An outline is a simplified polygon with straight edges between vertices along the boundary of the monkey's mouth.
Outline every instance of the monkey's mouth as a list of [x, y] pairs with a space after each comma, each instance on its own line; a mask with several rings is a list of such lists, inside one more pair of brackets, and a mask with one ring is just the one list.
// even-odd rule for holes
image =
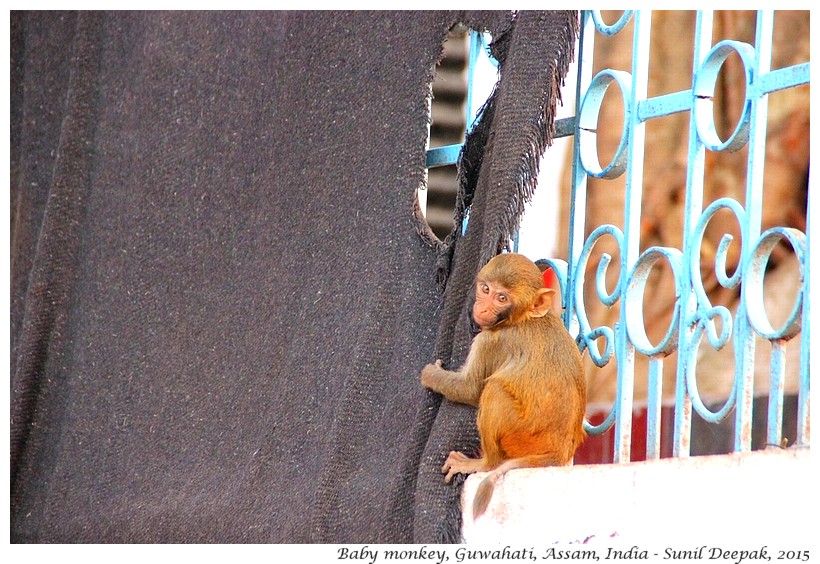
[[473, 319], [476, 324], [482, 329], [486, 329], [491, 327], [497, 324], [500, 320], [498, 315], [479, 312], [473, 311]]

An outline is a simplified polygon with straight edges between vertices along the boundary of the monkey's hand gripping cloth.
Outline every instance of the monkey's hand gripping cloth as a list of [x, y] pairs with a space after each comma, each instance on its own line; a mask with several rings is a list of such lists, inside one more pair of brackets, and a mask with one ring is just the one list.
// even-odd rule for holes
[[[11, 538], [12, 542], [422, 542], [458, 540], [458, 488], [444, 484], [439, 470], [446, 452], [475, 442], [473, 412], [421, 389], [417, 373], [433, 357], [458, 364], [472, 338], [465, 310], [474, 275], [514, 230], [524, 201], [531, 196], [539, 156], [551, 139], [553, 109], [577, 31], [577, 14], [565, 12], [237, 13], [14, 13], [11, 17]], [[502, 77], [463, 153], [456, 231], [444, 244], [433, 239], [414, 210], [415, 191], [423, 185], [429, 87], [447, 30], [458, 21], [493, 34]], [[459, 236], [466, 207], [472, 214], [466, 236]]]

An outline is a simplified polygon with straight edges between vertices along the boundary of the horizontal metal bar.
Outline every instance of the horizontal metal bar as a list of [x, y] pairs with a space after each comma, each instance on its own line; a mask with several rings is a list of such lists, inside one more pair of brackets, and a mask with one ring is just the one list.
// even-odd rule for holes
[[688, 90], [660, 96], [638, 102], [638, 119], [643, 122], [653, 118], [661, 117], [685, 111], [689, 111], [692, 106], [692, 90]]
[[455, 144], [446, 146], [429, 149], [426, 156], [426, 167], [430, 168], [448, 165], [457, 163], [463, 144]]
[[759, 83], [760, 95], [810, 83], [810, 62], [800, 64], [768, 72], [760, 77]]
[[[455, 144], [429, 149], [426, 154], [426, 167], [431, 168], [453, 164], [457, 163], [463, 144]], [[576, 118], [574, 116], [561, 119], [555, 121], [555, 129], [554, 138], [568, 137], [574, 135], [575, 124]]]
[[[655, 118], [692, 110], [692, 89], [659, 96], [638, 102], [638, 119], [643, 122]], [[761, 76], [758, 83], [759, 95], [764, 95], [772, 92], [810, 83], [810, 63], [804, 63], [768, 72]], [[447, 145], [427, 150], [426, 163], [427, 168], [456, 164], [463, 144]], [[574, 135], [576, 122], [576, 116], [555, 120], [555, 127], [554, 138], [568, 137]]]
[[576, 122], [576, 116], [564, 118], [555, 121], [555, 130], [553, 138], [560, 138], [574, 135]]

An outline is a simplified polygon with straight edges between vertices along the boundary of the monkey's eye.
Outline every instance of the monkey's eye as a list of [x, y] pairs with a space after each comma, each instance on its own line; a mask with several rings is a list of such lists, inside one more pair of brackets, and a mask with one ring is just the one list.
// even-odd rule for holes
[[506, 303], [508, 298], [506, 294], [498, 294], [497, 298], [500, 302], [505, 303]]
[[488, 294], [489, 292], [489, 286], [485, 283], [483, 283], [480, 285], [480, 289], [483, 294]]

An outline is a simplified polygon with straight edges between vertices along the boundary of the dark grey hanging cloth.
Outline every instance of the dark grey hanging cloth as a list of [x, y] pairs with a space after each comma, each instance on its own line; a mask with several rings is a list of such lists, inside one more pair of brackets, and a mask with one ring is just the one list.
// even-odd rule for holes
[[[425, 542], [458, 540], [458, 487], [444, 484], [438, 470], [448, 449], [475, 446], [474, 414], [420, 388], [418, 370], [437, 355], [452, 365], [463, 359], [472, 335], [465, 313], [475, 271], [508, 239], [533, 188], [539, 155], [550, 142], [555, 101], [575, 40], [578, 16], [571, 12], [438, 12], [79, 12], [11, 12], [11, 385], [11, 542]], [[502, 77], [464, 153], [458, 223], [470, 207], [468, 232], [442, 243], [431, 239], [415, 211], [415, 191], [423, 182], [429, 87], [446, 33], [457, 22], [493, 32]]]

